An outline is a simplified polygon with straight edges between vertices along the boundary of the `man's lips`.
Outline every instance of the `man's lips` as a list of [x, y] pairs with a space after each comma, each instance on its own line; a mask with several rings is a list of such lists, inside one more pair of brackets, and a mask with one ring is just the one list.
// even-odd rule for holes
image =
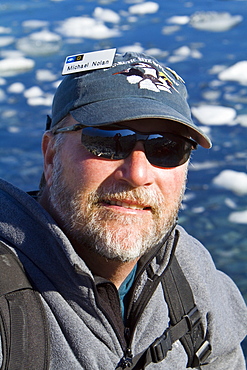
[[132, 201], [126, 201], [128, 200], [123, 201], [117, 200], [105, 200], [101, 203], [105, 203], [109, 205], [122, 207], [124, 208], [138, 210], [151, 210], [151, 207], [146, 205], [136, 203]]

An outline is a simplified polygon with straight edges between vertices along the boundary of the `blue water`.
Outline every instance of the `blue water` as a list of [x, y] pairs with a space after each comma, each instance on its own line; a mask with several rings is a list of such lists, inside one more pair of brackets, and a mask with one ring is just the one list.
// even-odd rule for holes
[[[33, 86], [38, 86], [46, 93], [55, 93], [54, 81], [37, 81], [36, 72], [41, 69], [47, 69], [57, 76], [55, 82], [61, 78], [60, 74], [65, 56], [104, 48], [115, 47], [120, 48], [128, 45], [139, 44], [143, 49], [158, 48], [164, 53], [160, 60], [166, 63], [179, 47], [186, 46], [199, 51], [203, 57], [197, 59], [190, 55], [183, 61], [168, 65], [177, 71], [185, 79], [189, 93], [189, 103], [194, 106], [202, 102], [208, 103], [203, 94], [214, 91], [218, 92], [217, 100], [208, 102], [235, 108], [238, 114], [247, 114], [247, 86], [236, 82], [225, 82], [219, 86], [212, 87], [212, 81], [218, 81], [217, 74], [208, 73], [214, 65], [230, 66], [239, 61], [247, 60], [247, 1], [231, 1], [215, 0], [187, 1], [159, 0], [159, 11], [154, 14], [137, 15], [134, 23], [130, 22], [126, 13], [132, 2], [118, 1], [84, 1], [66, 0], [62, 1], [34, 0], [19, 1], [15, 0], [2, 0], [0, 6], [1, 21], [0, 26], [12, 29], [8, 34], [16, 38], [12, 44], [2, 47], [0, 51], [0, 60], [17, 48], [18, 40], [42, 29], [25, 29], [22, 24], [26, 20], [43, 20], [48, 22], [47, 29], [55, 33], [60, 22], [68, 18], [84, 15], [91, 17], [96, 6], [114, 10], [122, 16], [118, 26], [122, 33], [120, 37], [98, 40], [86, 38], [68, 38], [61, 35], [62, 39], [59, 51], [43, 56], [26, 55], [35, 61], [34, 70], [11, 77], [4, 77], [0, 85], [0, 90], [4, 95], [1, 100], [0, 113], [0, 176], [25, 190], [37, 189], [42, 168], [42, 158], [40, 150], [40, 139], [45, 127], [45, 119], [50, 110], [48, 106], [30, 106], [23, 94], [9, 93], [8, 87], [15, 82], [22, 82], [27, 90]], [[214, 145], [211, 150], [200, 149], [194, 154], [192, 162], [200, 165], [190, 171], [187, 191], [188, 199], [184, 202], [185, 208], [180, 214], [180, 223], [209, 249], [218, 268], [230, 275], [237, 284], [247, 300], [247, 225], [235, 224], [228, 221], [228, 217], [232, 210], [229, 206], [229, 201], [235, 204], [238, 211], [247, 209], [247, 196], [239, 196], [230, 191], [216, 188], [211, 181], [224, 169], [246, 172], [247, 157], [246, 148], [247, 128], [239, 125], [231, 126], [211, 126], [210, 133]], [[223, 32], [199, 31], [187, 24], [181, 26], [176, 32], [166, 35], [161, 32], [163, 28], [168, 25], [167, 20], [174, 15], [189, 16], [199, 11], [207, 11], [228, 12], [233, 15], [243, 15], [243, 21], [235, 27]], [[233, 99], [228, 99], [228, 93], [232, 93]], [[205, 162], [211, 163], [211, 167], [204, 166]], [[105, 23], [110, 29], [114, 25]]]

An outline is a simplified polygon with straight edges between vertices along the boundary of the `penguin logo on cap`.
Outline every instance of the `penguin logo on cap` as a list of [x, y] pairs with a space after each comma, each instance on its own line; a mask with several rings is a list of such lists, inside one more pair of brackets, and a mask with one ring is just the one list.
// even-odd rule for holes
[[127, 81], [131, 84], [138, 84], [139, 89], [146, 89], [151, 90], [155, 92], [165, 91], [171, 93], [172, 88], [178, 91], [174, 87], [171, 79], [165, 73], [161, 72], [151, 64], [142, 62], [131, 63], [131, 67], [126, 69], [119, 72], [114, 73], [113, 75], [123, 74], [123, 75], [127, 76]]

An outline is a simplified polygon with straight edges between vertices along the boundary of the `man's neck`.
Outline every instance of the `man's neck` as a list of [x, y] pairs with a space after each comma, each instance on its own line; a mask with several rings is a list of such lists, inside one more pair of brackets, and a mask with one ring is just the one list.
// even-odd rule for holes
[[137, 263], [137, 259], [129, 262], [122, 262], [113, 260], [109, 260], [99, 255], [94, 252], [75, 247], [75, 249], [78, 254], [84, 261], [93, 274], [102, 277], [107, 280], [111, 281], [116, 287], [118, 289]]

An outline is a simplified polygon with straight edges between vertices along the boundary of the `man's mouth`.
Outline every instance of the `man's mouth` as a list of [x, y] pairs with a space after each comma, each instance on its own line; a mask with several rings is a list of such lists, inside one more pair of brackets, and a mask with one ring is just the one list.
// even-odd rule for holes
[[105, 200], [104, 203], [115, 206], [123, 207], [125, 208], [137, 210], [151, 210], [151, 208], [150, 206], [146, 206], [139, 204], [133, 203], [129, 203], [124, 201], [114, 200]]

